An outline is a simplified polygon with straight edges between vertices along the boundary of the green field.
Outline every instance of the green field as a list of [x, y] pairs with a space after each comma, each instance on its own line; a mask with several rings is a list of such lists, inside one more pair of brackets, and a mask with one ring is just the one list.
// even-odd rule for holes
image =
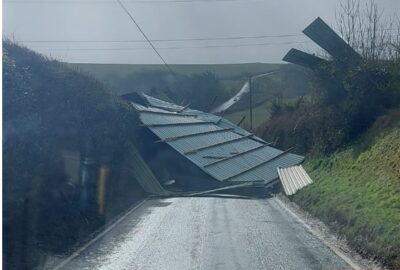
[[[219, 79], [223, 90], [229, 93], [228, 96], [232, 96], [238, 92], [251, 75], [272, 71], [277, 71], [273, 74], [253, 81], [253, 100], [256, 105], [253, 111], [253, 128], [256, 128], [269, 119], [269, 105], [271, 100], [278, 96], [286, 99], [305, 95], [309, 90], [307, 83], [308, 79], [303, 69], [297, 66], [285, 64], [255, 63], [245, 63], [243, 64], [183, 65], [171, 65], [171, 67], [176, 73], [188, 76], [208, 72], [214, 73]], [[139, 74], [141, 76], [148, 71], [151, 75], [147, 87], [150, 88], [156, 79], [151, 77], [152, 76], [161, 76], [166, 73], [150, 73], [153, 71], [163, 71], [167, 73], [165, 66], [161, 65], [141, 65], [119, 64], [74, 64], [68, 64], [83, 71], [106, 83], [116, 90], [121, 91], [125, 88], [139, 89], [145, 92], [147, 88], [138, 82], [136, 86], [134, 80], [132, 84], [120, 83], [132, 74]], [[250, 118], [248, 108], [249, 107], [248, 96], [245, 96], [241, 101], [236, 104], [226, 113], [225, 117], [234, 123], [238, 123], [245, 114], [246, 118], [242, 125], [245, 129], [250, 127]], [[210, 102], [213, 97], [210, 96]], [[218, 96], [218, 92], [214, 95]]]
[[[268, 99], [268, 100], [254, 107], [253, 112], [253, 130], [254, 130], [260, 127], [264, 124], [270, 119], [272, 99]], [[232, 122], [236, 124], [242, 119], [242, 117], [246, 115], [246, 119], [242, 122], [241, 126], [245, 128], [250, 128], [250, 115], [248, 98], [244, 98], [244, 102], [246, 106], [244, 110], [229, 112], [224, 115], [225, 118]], [[293, 97], [289, 97], [281, 99], [281, 103], [288, 104], [294, 104], [300, 98], [297, 96]], [[268, 96], [265, 94], [259, 93], [260, 98], [264, 98]], [[309, 99], [309, 96], [303, 96], [304, 99]]]
[[[255, 63], [246, 63], [244, 64], [224, 64], [202, 65], [200, 64], [170, 65], [171, 69], [178, 74], [187, 76], [209, 72], [214, 73], [220, 80], [226, 91], [232, 94], [240, 90], [243, 84], [248, 78], [251, 75], [277, 70], [283, 66], [283, 64]], [[93, 76], [101, 81], [108, 83], [112, 86], [118, 78], [123, 78], [131, 74], [141, 72], [163, 71], [168, 73], [168, 71], [164, 65], [146, 64], [87, 64], [69, 64], [69, 65]]]
[[[170, 65], [171, 69], [178, 74], [189, 75], [206, 72], [213, 72], [222, 79], [231, 79], [235, 77], [246, 78], [246, 76], [277, 69], [284, 64], [256, 63], [246, 63], [244, 64], [216, 64], [210, 65], [194, 64]], [[95, 64], [75, 63], [70, 65], [73, 67], [77, 67], [83, 71], [91, 74], [98, 78], [103, 78], [109, 76], [116, 75], [123, 76], [134, 72], [145, 71], [163, 70], [168, 71], [164, 65], [146, 64]]]
[[[253, 63], [249, 63], [245, 64], [226, 64], [204, 65], [173, 65], [171, 66], [174, 71], [180, 74], [189, 75], [206, 72], [212, 72], [216, 74], [224, 85], [232, 94], [239, 90], [249, 75], [260, 73], [273, 70], [278, 70], [285, 64]], [[101, 80], [106, 80], [111, 77], [125, 76], [135, 72], [146, 71], [165, 70], [165, 66], [161, 65], [141, 65], [119, 64], [69, 64], [86, 72]], [[265, 102], [260, 105], [256, 106], [253, 111], [253, 128], [256, 128], [269, 119], [269, 102]], [[246, 118], [242, 124], [242, 126], [246, 128], [250, 127], [250, 114], [248, 110], [241, 110], [235, 112], [229, 113], [224, 116], [226, 118], [234, 123], [238, 123], [245, 114]], [[254, 92], [254, 98], [256, 101], [266, 99], [267, 94], [260, 91]], [[244, 105], [247, 106], [247, 99], [244, 98]], [[273, 79], [277, 79], [276, 75]]]
[[[248, 80], [249, 76], [276, 70], [276, 73], [272, 75], [258, 79], [254, 84], [255, 91], [254, 92], [255, 99], [259, 102], [267, 99], [263, 96], [273, 93], [275, 94], [280, 93], [284, 96], [296, 96], [300, 94], [304, 94], [308, 89], [307, 84], [308, 79], [303, 68], [289, 64], [253, 63], [245, 63], [241, 64], [227, 64], [199, 65], [195, 64], [191, 65], [171, 65], [172, 70], [178, 74], [188, 76], [209, 72], [213, 73], [217, 76], [225, 91], [232, 95], [241, 89], [244, 83]], [[121, 83], [134, 74], [151, 74], [155, 76], [160, 76], [168, 74], [168, 70], [163, 65], [133, 64], [84, 64], [75, 63], [69, 65], [91, 75], [97, 79], [108, 84], [118, 92], [123, 91], [127, 88], [137, 89], [142, 87], [141, 91], [148, 91], [152, 86], [152, 80], [148, 81], [145, 86], [141, 83], [121, 86]]]
[[384, 262], [394, 269], [399, 269], [400, 265], [400, 149], [400, 109], [396, 112], [377, 120], [374, 127], [357, 142], [343, 150], [329, 156], [318, 158], [308, 158], [305, 164], [307, 170], [315, 182], [294, 196], [294, 201], [329, 225], [342, 236], [346, 237], [349, 243], [363, 254], [376, 256], [379, 260]]
[[[268, 121], [270, 114], [269, 108], [270, 104], [270, 102], [266, 102], [258, 106], [253, 109], [253, 129], [255, 129], [267, 121]], [[242, 122], [241, 126], [245, 128], [249, 128], [250, 126], [250, 111], [248, 110], [244, 110], [236, 112], [235, 112], [228, 114], [227, 113], [224, 117], [230, 121], [235, 124], [239, 123], [243, 116], [246, 116], [245, 120]]]

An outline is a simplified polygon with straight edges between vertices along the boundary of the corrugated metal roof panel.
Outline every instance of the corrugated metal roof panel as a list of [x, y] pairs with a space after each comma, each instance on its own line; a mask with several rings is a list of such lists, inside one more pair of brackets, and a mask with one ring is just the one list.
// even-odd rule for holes
[[[269, 146], [266, 142], [243, 129], [220, 117], [214, 115], [172, 104], [144, 95], [151, 105], [149, 107], [133, 104], [140, 113], [141, 122], [145, 125], [160, 138], [203, 170], [217, 180], [231, 182], [262, 181], [269, 182], [278, 178], [277, 167], [285, 167], [298, 164], [304, 160], [302, 156], [291, 154]], [[163, 126], [151, 126], [161, 124]]]
[[164, 115], [180, 116], [184, 116], [197, 117], [198, 115], [194, 113], [190, 113], [184, 112], [186, 113], [181, 113], [173, 111], [167, 111], [167, 110], [154, 107], [146, 107], [142, 105], [131, 102], [132, 106], [138, 111], [144, 113], [150, 113]]
[[292, 195], [296, 193], [297, 191], [310, 184], [313, 182], [312, 180], [301, 165], [296, 165], [298, 166], [293, 166], [285, 168], [279, 168], [277, 169], [279, 177], [286, 195]]
[[127, 145], [130, 149], [130, 155], [128, 158], [132, 159], [129, 165], [133, 167], [128, 167], [133, 173], [138, 182], [145, 191], [151, 194], [163, 195], [167, 195], [170, 193], [164, 189], [159, 182], [155, 176], [141, 156], [137, 150], [133, 145]]
[[200, 120], [193, 116], [182, 116], [176, 115], [162, 114], [155, 114], [144, 112], [142, 112], [140, 117], [143, 123], [147, 125], [168, 124], [192, 123], [196, 123], [203, 122], [205, 121]]
[[[213, 114], [207, 113], [201, 111], [188, 108], [157, 99], [153, 97], [143, 94], [144, 98], [148, 101], [150, 105], [156, 107], [146, 107], [141, 106], [139, 109], [145, 108], [145, 110], [150, 111], [154, 111], [161, 112], [166, 110], [170, 112], [176, 112], [174, 113], [180, 112], [184, 114], [195, 115], [199, 119], [206, 121], [218, 122], [218, 126], [222, 128], [234, 128], [236, 132], [240, 134], [247, 135], [251, 134], [246, 129], [241, 128], [227, 120]], [[138, 104], [132, 103], [136, 107]], [[262, 139], [258, 138], [256, 139], [263, 141]], [[163, 109], [160, 108], [165, 108]]]
[[179, 111], [183, 109], [185, 107], [171, 103], [149, 96], [145, 94], [142, 95], [147, 99], [147, 100], [151, 106], [164, 109], [166, 110], [175, 111]]
[[[211, 163], [215, 162], [224, 158], [230, 157], [256, 147], [260, 146], [260, 144], [254, 141], [248, 140], [241, 141], [237, 141], [227, 144], [207, 149], [191, 154], [186, 154], [186, 157], [199, 165], [203, 167]], [[191, 143], [196, 140], [191, 140], [186, 143], [173, 142], [170, 144], [180, 152], [183, 153], [188, 149], [191, 149]], [[238, 157], [233, 159], [229, 162], [223, 162], [224, 164], [228, 164], [233, 162], [238, 164], [238, 160], [243, 160], [243, 158]], [[214, 165], [204, 169], [211, 173], [212, 173], [216, 170], [212, 169], [218, 165]], [[212, 143], [212, 141], [208, 141], [208, 138], [204, 138], [204, 142]], [[230, 136], [237, 136], [237, 134], [232, 134], [231, 132]], [[220, 172], [220, 177], [217, 178], [222, 178], [222, 172]], [[218, 169], [223, 171], [223, 168]]]
[[[298, 164], [302, 162], [304, 158], [298, 155], [288, 153], [288, 154], [282, 156], [276, 159], [272, 160], [272, 161], [250, 171], [247, 171], [246, 173], [230, 179], [230, 181], [234, 182], [263, 180], [263, 178], [266, 182], [270, 182], [278, 178], [277, 167], [282, 166], [286, 167]], [[253, 164], [256, 165], [258, 164]]]
[[214, 124], [210, 123], [211, 124], [207, 124], [199, 125], [193, 124], [181, 126], [162, 126], [152, 127], [151, 129], [160, 139], [164, 139], [172, 137], [180, 136], [209, 131], [221, 130], [222, 129]]

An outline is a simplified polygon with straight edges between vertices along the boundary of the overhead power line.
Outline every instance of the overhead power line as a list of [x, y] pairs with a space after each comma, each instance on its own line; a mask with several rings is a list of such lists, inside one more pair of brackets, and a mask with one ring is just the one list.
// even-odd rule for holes
[[[276, 34], [272, 35], [265, 35], [243, 36], [217, 37], [209, 37], [187, 38], [161, 39], [150, 39], [150, 41], [154, 43], [173, 42], [182, 42], [205, 41], [212, 41], [235, 40], [255, 39], [278, 38], [301, 37], [306, 38], [305, 34]], [[145, 39], [135, 39], [113, 40], [44, 40], [37, 39], [33, 40], [19, 40], [19, 42], [26, 43], [144, 43], [149, 42]], [[390, 31], [394, 30], [398, 31], [398, 29], [392, 29], [383, 29], [380, 31]]]
[[[218, 48], [241, 47], [263, 46], [278, 45], [283, 45], [304, 44], [313, 43], [309, 41], [300, 41], [298, 42], [291, 42], [269, 43], [261, 43], [243, 44], [239, 44], [217, 45], [195, 46], [186, 46], [164, 47], [158, 47], [157, 50], [168, 50], [189, 49]], [[45, 50], [64, 51], [116, 51], [120, 50], [121, 51], [128, 51], [150, 49], [146, 47], [126, 48], [120, 48], [67, 48], [63, 49], [57, 48], [41, 48]]]
[[[165, 4], [174, 3], [184, 3], [182, 4], [189, 3], [206, 3], [229, 2], [262, 2], [266, 0], [129, 0], [124, 3], [152, 4], [157, 3]], [[38, 4], [42, 3], [59, 4], [96, 4], [100, 3], [111, 4], [115, 1], [99, 0], [35, 0], [30, 1], [28, 0], [4, 0], [3, 3], [12, 3], [16, 4], [21, 3]]]
[[168, 64], [155, 47], [139, 25], [128, 10], [126, 8], [123, 3], [119, 0], [116, 0], [121, 7], [129, 17], [131, 20], [136, 26], [143, 36], [147, 41], [151, 47], [154, 51], [159, 57], [170, 72], [175, 75], [174, 71], [171, 68]]
[[[281, 34], [277, 35], [266, 35], [244, 36], [218, 37], [210, 37], [188, 38], [164, 39], [151, 39], [151, 42], [175, 42], [198, 41], [208, 41], [231, 40], [255, 39], [276, 38], [299, 37], [304, 37], [304, 34]], [[29, 43], [139, 43], [148, 42], [147, 40], [135, 39], [129, 39], [125, 40], [20, 40], [20, 42]]]

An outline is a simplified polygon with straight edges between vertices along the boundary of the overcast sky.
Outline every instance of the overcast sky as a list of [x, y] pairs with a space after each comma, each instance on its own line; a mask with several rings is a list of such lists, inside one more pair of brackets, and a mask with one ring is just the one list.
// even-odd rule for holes
[[[331, 25], [335, 26], [335, 11], [339, 5], [337, 0], [185, 0], [122, 0], [135, 19], [151, 40], [203, 38], [212, 38], [289, 35], [285, 37], [270, 37], [246, 39], [158, 42], [153, 43], [169, 64], [195, 63], [240, 63], [257, 62], [278, 63], [288, 50], [293, 47], [311, 52], [317, 49], [305, 36], [301, 35], [301, 31], [318, 16]], [[100, 41], [119, 41], [142, 40], [143, 36], [116, 1], [110, 0], [4, 0], [3, 5], [3, 37], [9, 37], [35, 50], [63, 61], [93, 63], [162, 63], [146, 42], [96, 42]], [[378, 0], [385, 17], [393, 16], [395, 12], [400, 13], [400, 0]], [[51, 43], [35, 43], [31, 41], [58, 41]]]

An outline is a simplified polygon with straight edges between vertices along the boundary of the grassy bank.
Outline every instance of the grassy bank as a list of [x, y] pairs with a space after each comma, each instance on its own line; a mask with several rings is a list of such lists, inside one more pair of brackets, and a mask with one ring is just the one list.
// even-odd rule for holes
[[400, 269], [400, 154], [400, 109], [389, 115], [378, 119], [373, 127], [358, 141], [345, 149], [328, 156], [308, 159], [305, 166], [315, 183], [296, 194], [293, 200], [311, 213], [324, 221], [342, 236], [346, 237], [350, 245], [366, 255], [372, 256], [394, 269]]

